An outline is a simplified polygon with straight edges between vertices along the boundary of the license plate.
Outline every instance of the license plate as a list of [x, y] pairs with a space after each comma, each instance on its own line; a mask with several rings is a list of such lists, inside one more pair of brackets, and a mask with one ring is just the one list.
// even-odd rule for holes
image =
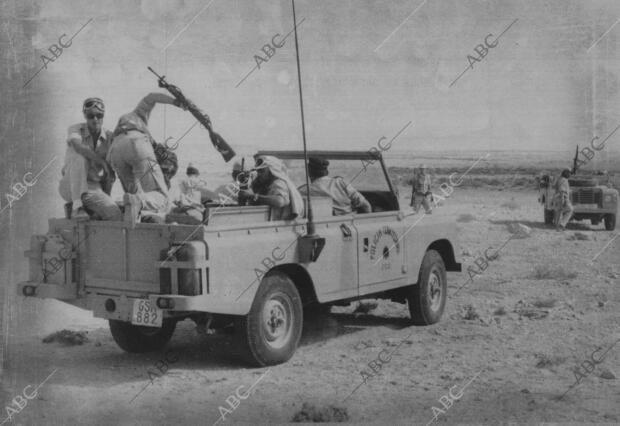
[[577, 207], [581, 208], [592, 209], [596, 209], [598, 208], [598, 204], [577, 204]]
[[134, 299], [131, 323], [135, 325], [154, 327], [162, 327], [163, 311], [155, 307], [149, 300], [141, 299]]

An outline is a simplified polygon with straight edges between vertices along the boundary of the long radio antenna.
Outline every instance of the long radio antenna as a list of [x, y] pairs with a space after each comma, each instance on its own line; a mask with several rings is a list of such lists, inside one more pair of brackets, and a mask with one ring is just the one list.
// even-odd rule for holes
[[298, 81], [300, 105], [302, 130], [302, 134], [304, 154], [304, 158], [306, 181], [307, 217], [308, 221], [307, 228], [307, 232], [308, 236], [315, 236], [315, 225], [313, 221], [313, 214], [310, 196], [310, 185], [308, 165], [308, 160], [306, 136], [302, 88], [299, 51], [297, 29], [297, 23], [295, 9], [295, 0], [292, 0], [292, 6], [294, 25], [295, 45]]

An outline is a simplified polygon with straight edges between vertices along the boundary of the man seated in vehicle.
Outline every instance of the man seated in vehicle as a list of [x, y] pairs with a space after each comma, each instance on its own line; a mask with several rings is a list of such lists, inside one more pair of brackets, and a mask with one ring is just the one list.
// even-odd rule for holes
[[[310, 187], [310, 196], [317, 196], [330, 197], [333, 202], [332, 210], [334, 215], [345, 215], [353, 212], [362, 213], [370, 213], [372, 209], [370, 204], [363, 195], [341, 177], [329, 177], [328, 172], [329, 160], [314, 157], [310, 157], [308, 161], [308, 171], [311, 182]], [[299, 189], [303, 195], [307, 194], [307, 188], [305, 184]]]
[[176, 207], [173, 209], [173, 213], [181, 213], [190, 216], [200, 222], [202, 222], [205, 208], [201, 202], [201, 192], [203, 188], [206, 188], [206, 183], [198, 177], [200, 176], [199, 170], [190, 163], [186, 171], [187, 178], [182, 180], [179, 185], [179, 189], [180, 191], [178, 199], [174, 201]]
[[[238, 190], [248, 189], [251, 181], [253, 172], [249, 171], [244, 171], [242, 162], [237, 161], [233, 164], [232, 175], [232, 181], [226, 184], [220, 186], [213, 191], [214, 195], [211, 199], [214, 200], [229, 200], [232, 202], [238, 202]], [[241, 205], [246, 205], [244, 204], [238, 203]]]
[[122, 216], [121, 211], [109, 195], [115, 178], [111, 167], [106, 160], [112, 139], [112, 133], [103, 127], [105, 108], [103, 101], [99, 98], [87, 98], [83, 104], [83, 114], [86, 122], [76, 124], [69, 127], [68, 132], [65, 162], [59, 187], [59, 191], [65, 202], [65, 213], [67, 217], [86, 217], [90, 216], [94, 219], [111, 220], [121, 220]]
[[241, 189], [238, 196], [241, 205], [247, 199], [251, 205], [267, 205], [271, 207], [271, 220], [291, 220], [304, 215], [304, 206], [302, 197], [295, 185], [289, 177], [282, 161], [275, 157], [266, 155], [257, 157], [255, 166], [256, 176], [251, 185], [251, 189]]

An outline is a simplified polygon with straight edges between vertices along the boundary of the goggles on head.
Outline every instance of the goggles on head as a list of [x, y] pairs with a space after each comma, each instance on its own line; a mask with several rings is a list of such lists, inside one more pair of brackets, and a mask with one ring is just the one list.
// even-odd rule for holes
[[94, 98], [89, 98], [84, 101], [83, 106], [83, 112], [85, 113], [89, 110], [94, 109], [98, 109], [101, 113], [105, 112], [105, 107], [103, 102], [100, 98], [92, 97]]

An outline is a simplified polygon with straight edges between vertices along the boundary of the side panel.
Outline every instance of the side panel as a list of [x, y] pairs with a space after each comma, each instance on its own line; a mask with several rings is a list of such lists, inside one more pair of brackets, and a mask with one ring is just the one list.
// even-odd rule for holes
[[326, 238], [326, 243], [320, 256], [317, 261], [305, 265], [313, 281], [318, 301], [322, 303], [333, 300], [357, 296], [358, 290], [357, 286], [358, 280], [358, 258], [357, 247], [358, 235], [353, 223], [353, 215], [347, 215], [316, 224], [316, 232], [322, 237]]
[[305, 232], [303, 225], [284, 225], [264, 227], [252, 230], [245, 229], [229, 230], [217, 232], [207, 232], [205, 237], [209, 250], [209, 294], [196, 297], [197, 303], [204, 302], [205, 311], [216, 313], [245, 314], [249, 311], [259, 284], [263, 276], [274, 266], [287, 263], [295, 263], [297, 256], [297, 237]]
[[[259, 284], [265, 273], [277, 265], [298, 263], [297, 241], [300, 236], [305, 234], [305, 225], [287, 225], [251, 230], [224, 231], [216, 234], [207, 234], [206, 238], [211, 255], [209, 261], [211, 266], [210, 275], [210, 283], [211, 293], [204, 299], [217, 300], [227, 309], [234, 305], [235, 314], [245, 314], [249, 311]], [[316, 233], [326, 239], [326, 244], [317, 262], [304, 264], [313, 282], [319, 302], [325, 302], [357, 295], [357, 266], [356, 237], [351, 216], [316, 223]], [[341, 224], [346, 227], [344, 233]], [[350, 235], [345, 231], [350, 229]]]

